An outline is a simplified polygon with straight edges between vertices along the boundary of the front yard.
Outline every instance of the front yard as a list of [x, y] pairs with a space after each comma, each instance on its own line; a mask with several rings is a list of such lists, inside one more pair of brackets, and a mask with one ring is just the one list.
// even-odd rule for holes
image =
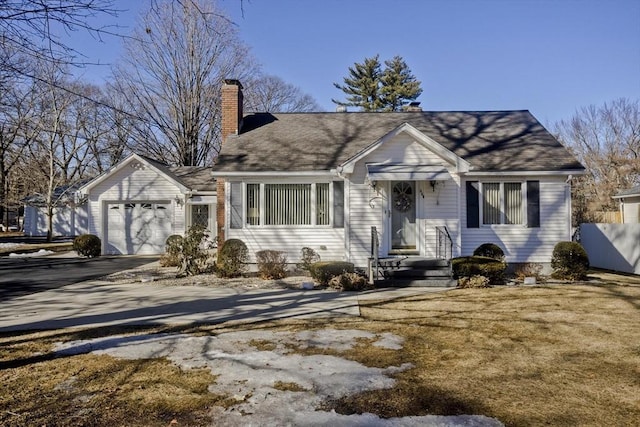
[[[600, 426], [605, 425], [635, 425], [640, 417], [640, 284], [603, 284], [595, 285], [564, 285], [458, 290], [361, 303], [361, 317], [188, 328], [61, 330], [41, 333], [9, 334], [0, 337], [0, 424], [11, 426], [50, 425], [194, 425], [243, 424], [257, 414], [276, 412], [274, 402], [298, 402], [298, 412], [312, 414], [374, 414], [382, 418], [428, 415], [485, 415], [508, 425]], [[386, 377], [372, 377], [372, 384], [355, 387], [355, 379], [344, 373], [344, 384], [326, 383], [329, 374], [314, 376], [310, 372], [329, 368], [340, 371], [342, 365], [346, 374], [360, 368], [364, 374], [381, 373]], [[270, 407], [260, 409], [260, 401], [272, 402]]]

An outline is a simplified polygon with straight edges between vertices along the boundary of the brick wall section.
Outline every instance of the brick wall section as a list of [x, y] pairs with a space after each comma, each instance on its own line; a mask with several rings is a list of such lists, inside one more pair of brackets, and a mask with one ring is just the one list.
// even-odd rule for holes
[[[243, 113], [243, 96], [241, 83], [237, 80], [225, 80], [222, 89], [222, 98], [221, 139], [223, 145], [229, 135], [238, 134], [242, 123]], [[225, 180], [218, 177], [216, 186], [217, 190], [217, 198], [216, 215], [218, 244], [221, 245], [225, 239]]]

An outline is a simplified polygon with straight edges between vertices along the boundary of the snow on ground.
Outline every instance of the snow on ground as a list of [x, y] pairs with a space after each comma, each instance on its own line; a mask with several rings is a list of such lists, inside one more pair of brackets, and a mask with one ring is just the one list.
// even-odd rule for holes
[[16, 254], [18, 253], [11, 253], [10, 252], [9, 257], [16, 258], [22, 258], [33, 257], [46, 256], [50, 255], [54, 253], [55, 252], [43, 249], [40, 249], [40, 250], [36, 252], [26, 253]]
[[[470, 427], [503, 426], [498, 420], [483, 416], [422, 416], [382, 419], [372, 414], [344, 415], [314, 409], [327, 399], [334, 399], [369, 390], [391, 388], [396, 381], [389, 375], [412, 368], [410, 364], [380, 368], [368, 367], [356, 362], [332, 355], [298, 355], [295, 350], [308, 348], [329, 349], [340, 352], [353, 348], [358, 339], [373, 340], [372, 345], [395, 350], [402, 350], [403, 338], [390, 333], [378, 334], [360, 330], [325, 330], [294, 332], [248, 331], [224, 333], [214, 336], [192, 336], [184, 334], [166, 334], [115, 336], [88, 340], [59, 343], [56, 349], [63, 356], [90, 352], [128, 359], [165, 357], [182, 368], [208, 367], [217, 378], [210, 388], [212, 393], [227, 394], [235, 398], [239, 403], [227, 409], [216, 407], [212, 414], [217, 426], [279, 426], [283, 425], [302, 426], [466, 426]], [[277, 387], [277, 381], [290, 387]]]
[[19, 245], [20, 244], [12, 243], [0, 243], [0, 249], [4, 250], [8, 249], [12, 249], [18, 247]]

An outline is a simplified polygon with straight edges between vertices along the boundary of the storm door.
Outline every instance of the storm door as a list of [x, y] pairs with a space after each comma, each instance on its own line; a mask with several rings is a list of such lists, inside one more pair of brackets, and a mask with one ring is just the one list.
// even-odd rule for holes
[[397, 252], [410, 251], [414, 251], [417, 249], [416, 242], [416, 210], [415, 181], [395, 181], [391, 183], [391, 251]]

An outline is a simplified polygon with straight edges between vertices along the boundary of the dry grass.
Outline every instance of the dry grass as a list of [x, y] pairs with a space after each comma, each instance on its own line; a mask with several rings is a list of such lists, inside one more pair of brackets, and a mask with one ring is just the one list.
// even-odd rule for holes
[[508, 425], [594, 425], [635, 425], [640, 417], [640, 287], [634, 286], [576, 286], [526, 287], [460, 290], [387, 302], [373, 302], [360, 309], [368, 327], [398, 334], [406, 338], [404, 358], [416, 365], [415, 369], [399, 374], [396, 388], [369, 392], [332, 402], [328, 406], [342, 413], [358, 413], [376, 408], [376, 413], [384, 417], [427, 414], [480, 414], [496, 417]]
[[[224, 325], [193, 328], [159, 329], [149, 331], [212, 334], [241, 329], [288, 330], [340, 328], [394, 333], [406, 338], [402, 351], [374, 347], [369, 339], [361, 339], [348, 351], [290, 346], [291, 352], [333, 354], [379, 368], [409, 362], [416, 367], [396, 375], [395, 388], [366, 392], [326, 403], [324, 408], [344, 413], [370, 412], [386, 417], [432, 414], [484, 414], [515, 426], [542, 425], [567, 426], [636, 425], [640, 412], [640, 287], [606, 284], [454, 290], [387, 301], [368, 301], [361, 306], [362, 318], [303, 321], [284, 321], [247, 325]], [[228, 406], [235, 402], [232, 397], [213, 395], [206, 388], [216, 380], [208, 370], [182, 370], [163, 359], [126, 361], [104, 356], [88, 355], [54, 358], [50, 352], [53, 342], [113, 335], [124, 330], [107, 328], [87, 331], [55, 331], [38, 334], [17, 334], [0, 337], [0, 425], [18, 426], [37, 425], [57, 426], [88, 425], [167, 425], [175, 419], [179, 425], [208, 425], [208, 408], [213, 405]], [[277, 380], [273, 386], [281, 390], [298, 391], [299, 385]], [[270, 351], [275, 345], [267, 340], [253, 340], [252, 345]]]

